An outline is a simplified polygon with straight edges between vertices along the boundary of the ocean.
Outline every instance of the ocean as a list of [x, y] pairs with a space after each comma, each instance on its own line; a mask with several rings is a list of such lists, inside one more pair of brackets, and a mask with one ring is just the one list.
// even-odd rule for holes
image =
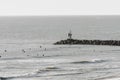
[[120, 40], [120, 26], [120, 16], [6, 16], [2, 17], [0, 17], [0, 79], [3, 80], [120, 80], [120, 46], [114, 46], [92, 45], [53, 45], [54, 42], [61, 40], [67, 39], [67, 33], [71, 30], [73, 35], [72, 37], [76, 39], [86, 39], [113, 40]]

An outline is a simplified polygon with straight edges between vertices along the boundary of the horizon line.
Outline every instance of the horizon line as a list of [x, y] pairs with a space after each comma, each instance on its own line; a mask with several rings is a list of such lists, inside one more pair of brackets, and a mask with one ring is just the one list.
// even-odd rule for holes
[[63, 16], [63, 17], [65, 16], [68, 17], [66, 16], [71, 17], [74, 16], [72, 17], [76, 16], [78, 17], [78, 16], [82, 17], [80, 16], [120, 16], [120, 14], [115, 15], [109, 14], [103, 14], [105, 15], [100, 14], [94, 15], [95, 14], [90, 15], [92, 14], [89, 15], [0, 15], [0, 17], [24, 17], [24, 16], [28, 17], [26, 16], [31, 17], [39, 17], [37, 16], [42, 17], [56, 17], [57, 16], [57, 17], [61, 16], [59, 17]]

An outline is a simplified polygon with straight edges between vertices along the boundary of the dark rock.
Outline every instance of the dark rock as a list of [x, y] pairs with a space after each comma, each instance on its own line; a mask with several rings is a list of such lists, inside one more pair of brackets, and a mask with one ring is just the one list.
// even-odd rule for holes
[[56, 45], [72, 45], [83, 44], [86, 45], [84, 44], [89, 45], [109, 45], [120, 46], [120, 41], [118, 40], [84, 40], [70, 39], [65, 39], [67, 40], [62, 40], [55, 43], [53, 44]]

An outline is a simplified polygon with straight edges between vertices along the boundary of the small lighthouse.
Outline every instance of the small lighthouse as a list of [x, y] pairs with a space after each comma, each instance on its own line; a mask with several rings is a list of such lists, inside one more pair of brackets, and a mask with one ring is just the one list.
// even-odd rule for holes
[[72, 39], [72, 33], [70, 29], [70, 32], [68, 34], [68, 39]]

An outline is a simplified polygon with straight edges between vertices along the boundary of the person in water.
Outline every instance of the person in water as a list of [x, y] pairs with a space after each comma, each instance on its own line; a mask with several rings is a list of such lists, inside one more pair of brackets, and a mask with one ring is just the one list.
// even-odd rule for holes
[[23, 48], [22, 51], [23, 52], [25, 53], [25, 50]]
[[6, 52], [7, 52], [7, 50], [3, 50]]
[[42, 48], [42, 46], [39, 47]]

